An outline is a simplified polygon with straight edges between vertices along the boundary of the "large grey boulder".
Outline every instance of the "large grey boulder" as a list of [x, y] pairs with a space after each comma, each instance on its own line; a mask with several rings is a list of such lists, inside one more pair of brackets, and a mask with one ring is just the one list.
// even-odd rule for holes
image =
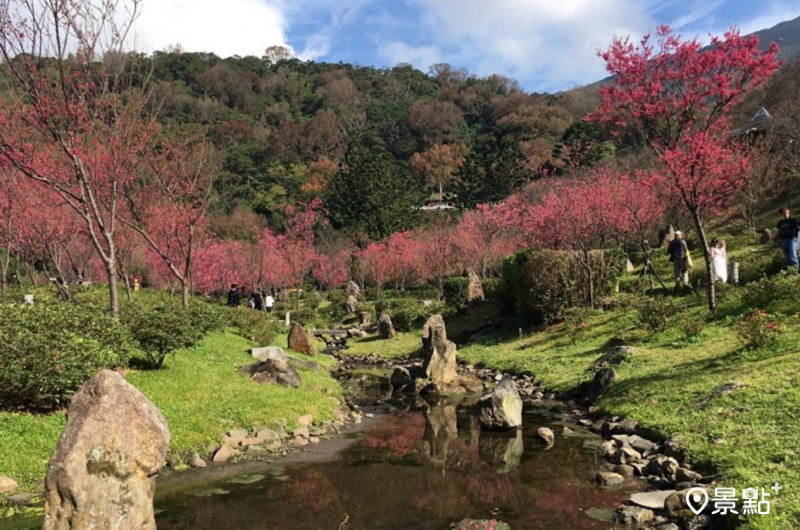
[[297, 371], [285, 361], [277, 359], [274, 360], [270, 359], [241, 367], [237, 372], [249, 374], [252, 381], [261, 384], [272, 384], [276, 383], [281, 385], [295, 388], [300, 386], [301, 378]]
[[19, 487], [16, 481], [9, 477], [5, 476], [0, 476], [0, 493], [7, 493], [11, 492], [15, 490]]
[[484, 430], [508, 430], [522, 426], [522, 401], [519, 395], [516, 385], [509, 375], [504, 375], [497, 387], [489, 394], [481, 398], [478, 404], [479, 420]]
[[42, 530], [94, 529], [99, 530], [156, 530], [153, 509], [153, 495], [155, 488], [155, 478], [163, 467], [170, 437], [166, 420], [159, 410], [140, 392], [116, 372], [103, 370], [85, 383], [73, 397], [67, 413], [68, 421], [49, 464], [45, 485], [45, 517]]
[[441, 315], [432, 315], [424, 325], [422, 338], [424, 357], [423, 369], [426, 375], [432, 383], [439, 385], [455, 381], [457, 377], [456, 345], [447, 339], [445, 324]]
[[261, 361], [274, 360], [282, 360], [286, 363], [287, 357], [283, 349], [277, 346], [268, 346], [264, 347], [251, 348], [250, 352], [253, 357]]

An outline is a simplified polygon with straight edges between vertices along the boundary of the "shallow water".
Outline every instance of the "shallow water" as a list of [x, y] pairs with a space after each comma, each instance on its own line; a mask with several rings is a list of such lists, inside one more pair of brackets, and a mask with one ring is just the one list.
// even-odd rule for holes
[[[584, 512], [603, 515], [597, 508], [610, 508], [627, 499], [630, 489], [603, 491], [592, 482], [598, 464], [593, 449], [599, 439], [573, 425], [574, 435], [562, 436], [563, 427], [549, 411], [526, 410], [524, 428], [514, 433], [481, 433], [476, 417], [455, 403], [432, 405], [422, 403], [417, 410], [380, 417], [332, 462], [308, 464], [265, 464], [262, 471], [231, 477], [162, 495], [156, 501], [158, 529], [221, 530], [225, 529], [364, 530], [444, 530], [465, 517], [503, 520], [516, 530], [611, 528], [610, 524], [589, 516]], [[554, 446], [548, 449], [535, 440], [536, 429], [546, 424], [557, 434]]]
[[[427, 403], [418, 399], [404, 412], [380, 415], [365, 422], [366, 429], [350, 436], [355, 439], [324, 441], [322, 446], [314, 446], [309, 462], [297, 462], [299, 454], [272, 462], [252, 462], [183, 473], [158, 480], [155, 505], [159, 530], [444, 530], [464, 518], [502, 520], [515, 530], [610, 529], [610, 509], [628, 500], [630, 492], [641, 487], [634, 481], [615, 491], [598, 489], [593, 480], [600, 462], [593, 451], [601, 438], [568, 421], [573, 433], [564, 435], [563, 408], [525, 409], [523, 429], [508, 433], [482, 432], [469, 402]], [[391, 390], [385, 375], [356, 373], [344, 386], [355, 402], [364, 405], [389, 397]], [[42, 514], [28, 512], [27, 517], [0, 518], [0, 530], [40, 528]], [[549, 426], [556, 435], [555, 444], [548, 449], [535, 438], [539, 426]]]

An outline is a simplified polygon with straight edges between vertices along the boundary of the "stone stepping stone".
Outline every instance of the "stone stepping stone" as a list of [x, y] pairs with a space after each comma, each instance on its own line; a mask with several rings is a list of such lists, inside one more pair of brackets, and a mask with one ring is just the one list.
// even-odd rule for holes
[[661, 510], [665, 509], [665, 503], [666, 499], [677, 490], [658, 490], [660, 491], [655, 491], [636, 493], [632, 494], [630, 498], [630, 502], [635, 505], [654, 510]]

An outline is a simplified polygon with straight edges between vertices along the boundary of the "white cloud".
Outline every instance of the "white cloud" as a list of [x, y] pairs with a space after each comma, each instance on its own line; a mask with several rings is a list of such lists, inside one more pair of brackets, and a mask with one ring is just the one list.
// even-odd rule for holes
[[416, 68], [424, 72], [432, 65], [438, 63], [443, 62], [441, 51], [435, 46], [413, 46], [401, 41], [393, 41], [383, 43], [379, 46], [378, 53], [382, 57], [388, 62], [387, 66], [392, 67], [400, 63], [410, 63]]
[[191, 52], [208, 51], [223, 57], [235, 55], [245, 56], [249, 55], [262, 56], [266, 48], [273, 45], [286, 46], [285, 20], [279, 6], [271, 5], [263, 0], [185, 0], [147, 0], [143, 2], [141, 16], [133, 27], [136, 48], [147, 53], [164, 49], [171, 45], [180, 44], [183, 50]]
[[501, 72], [518, 79], [535, 79], [543, 89], [560, 89], [572, 84], [595, 81], [605, 75], [603, 63], [596, 55], [598, 49], [606, 49], [615, 35], [624, 36], [631, 35], [636, 40], [656, 24], [648, 12], [648, 3], [635, 0], [560, 0], [555, 2], [547, 0], [496, 0], [489, 9], [485, 0], [409, 0], [425, 12], [423, 18], [430, 27], [432, 38], [451, 57], [462, 57], [464, 64], [477, 64], [477, 74], [484, 75]]

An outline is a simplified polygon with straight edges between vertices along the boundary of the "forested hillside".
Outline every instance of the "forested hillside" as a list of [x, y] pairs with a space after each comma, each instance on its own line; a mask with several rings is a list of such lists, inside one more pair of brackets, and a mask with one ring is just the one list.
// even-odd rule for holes
[[282, 58], [278, 50], [271, 50], [271, 56], [221, 59], [211, 54], [159, 52], [153, 56], [156, 92], [163, 102], [162, 121], [203, 127], [224, 158], [224, 171], [215, 184], [220, 198], [213, 210], [228, 215], [238, 207], [252, 209], [279, 225], [284, 205], [322, 197], [336, 228], [356, 229], [375, 239], [417, 222], [409, 212], [442, 186], [443, 191], [458, 194], [458, 204], [468, 209], [480, 203], [501, 200], [545, 170], [557, 169], [562, 163], [562, 144], [598, 140], [597, 131], [579, 122], [594, 102], [577, 94], [550, 95], [525, 93], [514, 81], [500, 76], [480, 78], [446, 64], [434, 65], [427, 75], [404, 64], [385, 70], [350, 65], [306, 62]]

